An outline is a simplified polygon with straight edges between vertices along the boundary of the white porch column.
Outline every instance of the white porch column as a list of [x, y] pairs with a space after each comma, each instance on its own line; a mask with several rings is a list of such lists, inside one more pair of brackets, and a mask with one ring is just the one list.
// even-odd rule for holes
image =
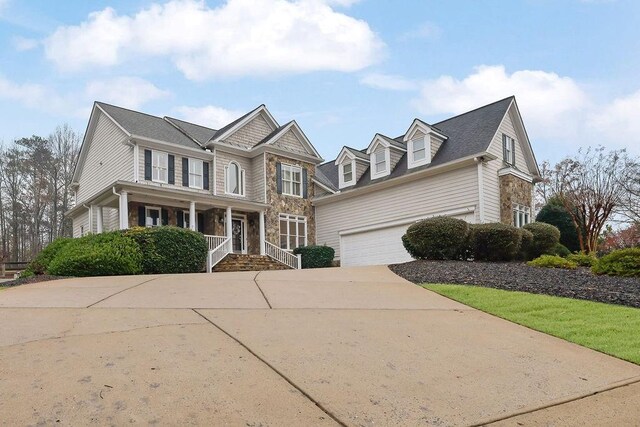
[[191, 201], [190, 203], [189, 220], [190, 229], [194, 231], [198, 230], [197, 229], [197, 222], [196, 213], [195, 202]]
[[259, 226], [260, 248], [260, 255], [265, 255], [266, 251], [265, 238], [265, 215], [264, 211], [260, 211], [259, 214]]
[[225, 236], [229, 238], [230, 238], [232, 234], [232, 214], [231, 207], [227, 207], [226, 210], [226, 217]]
[[96, 232], [98, 233], [102, 233], [103, 231], [103, 210], [102, 206], [97, 206], [96, 229], [97, 227]]
[[119, 201], [119, 223], [121, 231], [129, 228], [128, 219], [128, 193], [125, 191], [121, 191]]

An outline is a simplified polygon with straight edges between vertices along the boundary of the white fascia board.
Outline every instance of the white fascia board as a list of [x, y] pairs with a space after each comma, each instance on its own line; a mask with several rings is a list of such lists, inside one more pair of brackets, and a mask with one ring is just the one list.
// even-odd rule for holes
[[444, 211], [441, 211], [390, 221], [381, 222], [341, 231], [337, 234], [341, 236], [360, 233], [368, 231], [378, 230], [402, 225], [411, 224], [421, 220], [438, 216], [451, 216], [474, 213], [475, 211], [475, 205], [466, 207]]
[[525, 138], [527, 154], [530, 161], [528, 165], [531, 170], [532, 164], [536, 176], [540, 178], [540, 172], [538, 164], [530, 142], [522, 117], [516, 102], [515, 97], [508, 109], [514, 108], [516, 118], [519, 127], [520, 127]]
[[213, 156], [212, 152], [204, 149], [192, 148], [168, 142], [145, 137], [136, 135], [131, 135], [131, 139], [141, 143], [146, 146], [167, 152], [171, 154], [185, 154], [185, 155], [204, 160], [210, 160]]
[[498, 176], [511, 175], [513, 175], [530, 183], [533, 183], [533, 176], [512, 167], [509, 167], [501, 169], [498, 172]]
[[447, 140], [447, 136], [437, 131], [427, 124], [418, 119], [414, 119], [411, 125], [405, 134], [403, 141], [405, 142], [409, 141], [414, 134], [417, 129], [421, 130], [424, 134], [432, 134], [437, 136], [443, 140]]
[[325, 185], [319, 181], [314, 177], [313, 179], [312, 177], [312, 182], [313, 182], [321, 188], [333, 194], [335, 194], [338, 192], [334, 190]]
[[385, 139], [380, 136], [380, 134], [376, 134], [373, 139], [369, 145], [367, 149], [366, 154], [370, 155], [375, 149], [378, 143], [379, 144], [383, 145], [383, 147], [388, 148], [390, 145]]
[[351, 151], [348, 147], [343, 147], [335, 161], [334, 165], [339, 165], [344, 161], [345, 157], [350, 159], [348, 160], [354, 160], [356, 157]]
[[264, 114], [268, 119], [271, 125], [273, 130], [277, 129], [279, 125], [275, 119], [268, 110], [265, 105], [261, 105], [257, 108], [250, 114], [242, 120], [226, 131], [222, 134], [216, 137], [212, 142], [218, 142], [224, 139], [238, 130], [244, 126], [259, 114]]
[[316, 157], [321, 158], [320, 154], [319, 154], [315, 148], [308, 139], [300, 127], [295, 120], [292, 121], [281, 130], [264, 144], [272, 145], [276, 142], [290, 130], [293, 131], [296, 136], [301, 143]]

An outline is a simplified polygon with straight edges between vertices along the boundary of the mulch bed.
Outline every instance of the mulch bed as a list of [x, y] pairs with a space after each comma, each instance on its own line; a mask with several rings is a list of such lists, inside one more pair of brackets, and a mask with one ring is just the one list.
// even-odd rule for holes
[[27, 284], [56, 280], [68, 278], [63, 276], [39, 275], [33, 276], [24, 278], [20, 278], [5, 282], [0, 282], [0, 287], [10, 287]]
[[514, 262], [503, 263], [453, 261], [436, 261], [419, 260], [406, 263], [388, 266], [396, 274], [414, 283], [443, 283], [473, 285], [508, 290], [550, 295], [623, 305], [640, 308], [640, 278], [628, 278], [594, 275], [588, 268], [579, 268], [575, 270], [530, 267], [523, 263]]

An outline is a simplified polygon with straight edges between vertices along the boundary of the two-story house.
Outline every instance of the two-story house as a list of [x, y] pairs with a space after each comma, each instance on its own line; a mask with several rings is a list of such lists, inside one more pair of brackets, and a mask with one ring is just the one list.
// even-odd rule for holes
[[313, 179], [316, 165], [323, 160], [294, 120], [281, 126], [263, 105], [217, 130], [169, 117], [158, 117], [102, 103], [95, 102], [74, 174], [73, 184], [76, 196], [76, 206], [67, 214], [73, 219], [73, 237], [136, 226], [149, 227], [171, 225], [199, 231], [208, 236], [210, 252], [210, 264], [214, 264], [231, 252], [241, 254], [267, 255], [295, 268], [299, 260], [289, 252], [296, 246], [315, 244], [315, 217], [311, 200], [314, 195]]
[[74, 236], [136, 226], [173, 225], [203, 232], [209, 243], [209, 269], [232, 253], [268, 258], [296, 269], [301, 261], [290, 252], [299, 245], [326, 244], [334, 248], [341, 265], [384, 264], [411, 260], [400, 240], [409, 225], [420, 219], [446, 214], [474, 223], [501, 222], [521, 226], [532, 220], [533, 190], [540, 173], [515, 98], [510, 97], [434, 124], [415, 119], [404, 134], [393, 138], [377, 133], [364, 150], [344, 146], [335, 160], [322, 164], [322, 159], [295, 121], [279, 126], [264, 104], [218, 130], [168, 117], [157, 117], [101, 103], [94, 104], [74, 176], [77, 205], [67, 214], [73, 219]]

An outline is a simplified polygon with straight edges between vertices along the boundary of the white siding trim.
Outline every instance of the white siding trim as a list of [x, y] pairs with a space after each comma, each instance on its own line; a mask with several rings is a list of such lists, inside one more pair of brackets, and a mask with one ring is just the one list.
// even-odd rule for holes
[[484, 180], [483, 176], [484, 162], [480, 160], [477, 167], [478, 175], [478, 219], [479, 223], [484, 223]]
[[533, 177], [532, 176], [527, 174], [512, 167], [508, 167], [506, 168], [500, 169], [498, 172], [498, 176], [502, 176], [511, 174], [530, 183], [534, 182], [533, 181]]
[[135, 182], [139, 182], [139, 165], [140, 161], [139, 156], [139, 146], [135, 141], [134, 144], [134, 155], [133, 172], [134, 180]]

